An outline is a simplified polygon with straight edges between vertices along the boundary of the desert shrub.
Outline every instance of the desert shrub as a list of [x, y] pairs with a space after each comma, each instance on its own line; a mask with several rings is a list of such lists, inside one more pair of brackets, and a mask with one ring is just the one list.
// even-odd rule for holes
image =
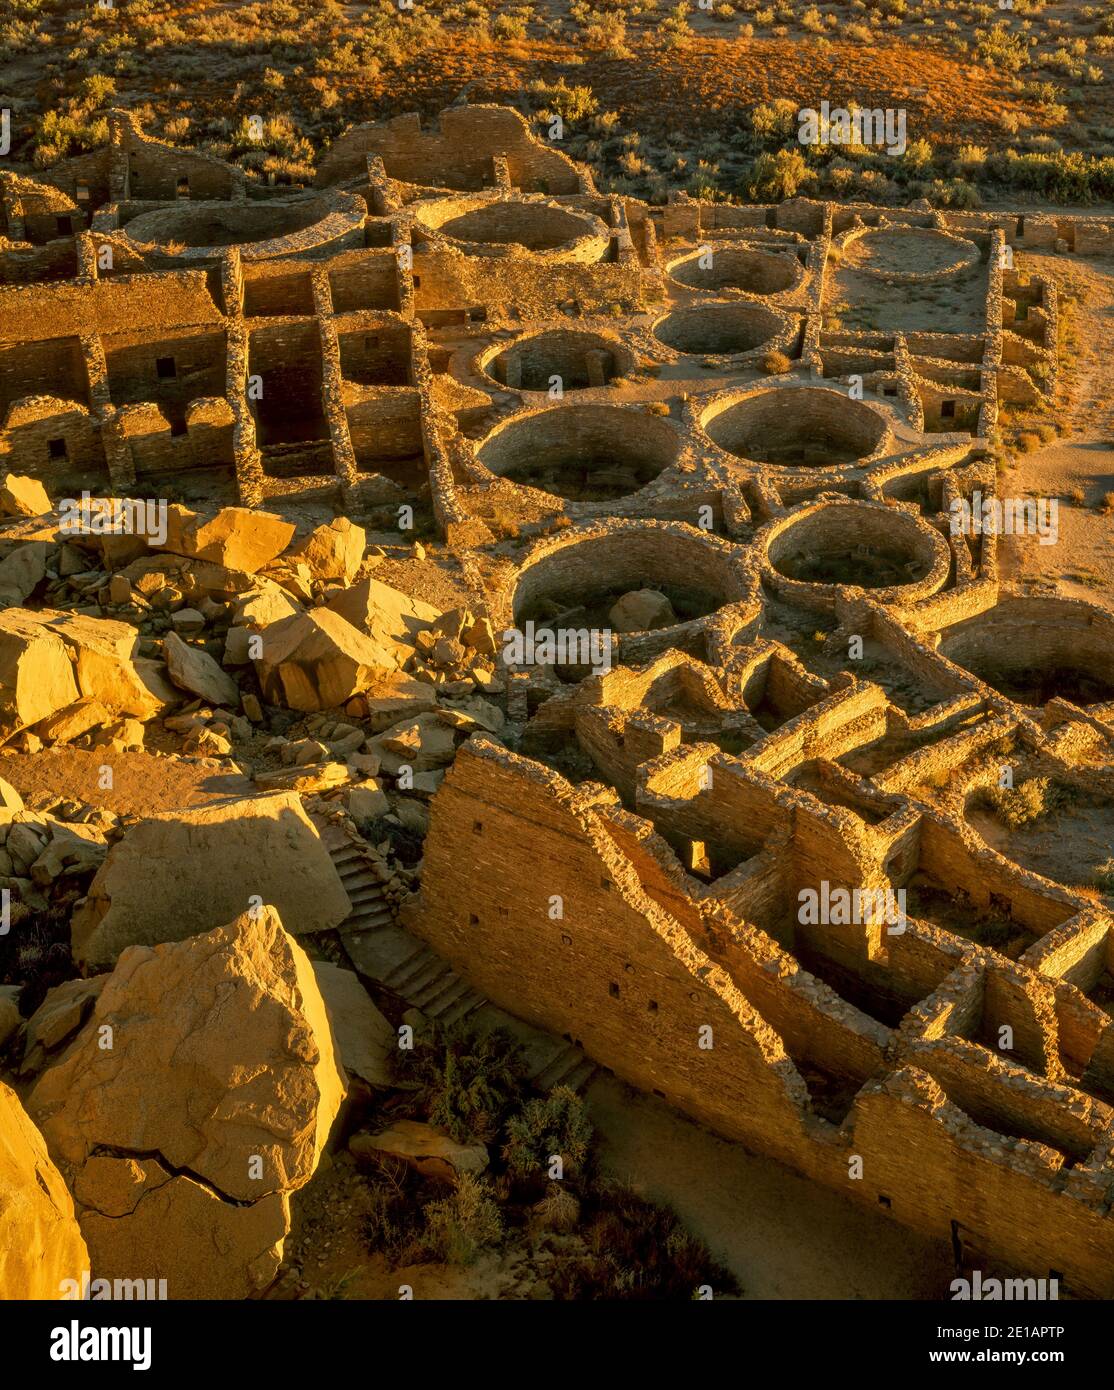
[[403, 1052], [404, 1075], [418, 1083], [420, 1101], [426, 1108], [430, 1122], [447, 1130], [459, 1142], [490, 1142], [498, 1135], [505, 1117], [521, 1093], [527, 1079], [520, 1046], [505, 1029], [485, 1031], [467, 1022], [447, 1028], [435, 1023], [428, 1037], [409, 1053]]
[[1096, 866], [1093, 878], [1094, 887], [1104, 893], [1114, 893], [1114, 858], [1108, 858], [1102, 863]]
[[461, 1174], [455, 1190], [443, 1200], [431, 1202], [424, 1209], [424, 1242], [429, 1255], [450, 1264], [471, 1264], [484, 1247], [497, 1245], [502, 1240], [503, 1226], [501, 1214], [485, 1183], [469, 1174]]
[[761, 365], [765, 372], [772, 375], [779, 375], [789, 371], [792, 365], [789, 356], [777, 350], [772, 350], [764, 355]]
[[576, 1196], [569, 1188], [558, 1182], [551, 1182], [544, 1196], [531, 1210], [534, 1225], [539, 1228], [560, 1233], [568, 1233], [576, 1229], [580, 1219], [580, 1202]]
[[1046, 777], [1036, 777], [1029, 780], [1016, 787], [989, 787], [982, 789], [980, 800], [1008, 829], [1015, 830], [1040, 820], [1055, 810], [1064, 802], [1064, 791]]
[[368, 1195], [369, 1209], [361, 1222], [361, 1234], [369, 1251], [385, 1255], [390, 1264], [409, 1263], [423, 1251], [424, 1223], [420, 1181], [411, 1170], [395, 1171], [385, 1166], [380, 1177], [369, 1185]]
[[816, 175], [809, 167], [803, 155], [797, 150], [782, 149], [772, 153], [763, 151], [752, 164], [748, 193], [755, 201], [779, 201], [794, 197], [804, 185], [814, 182]]
[[652, 1204], [624, 1186], [608, 1184], [592, 1199], [594, 1208], [582, 1232], [586, 1251], [558, 1258], [548, 1281], [555, 1298], [566, 1300], [643, 1300], [692, 1299], [701, 1286], [710, 1285], [716, 1293], [738, 1293], [738, 1285], [731, 1273], [717, 1263], [701, 1241], [683, 1229], [672, 1210]]
[[512, 1177], [520, 1179], [536, 1178], [546, 1174], [552, 1155], [561, 1155], [565, 1178], [574, 1177], [582, 1171], [588, 1157], [592, 1129], [581, 1098], [569, 1087], [559, 1086], [543, 1098], [531, 1099], [506, 1122], [507, 1138], [502, 1151], [502, 1156]]
[[987, 66], [1002, 72], [1018, 72], [1024, 67], [1028, 59], [1028, 43], [1024, 37], [1011, 31], [1007, 23], [1001, 23], [988, 30], [977, 31], [975, 49], [978, 59]]

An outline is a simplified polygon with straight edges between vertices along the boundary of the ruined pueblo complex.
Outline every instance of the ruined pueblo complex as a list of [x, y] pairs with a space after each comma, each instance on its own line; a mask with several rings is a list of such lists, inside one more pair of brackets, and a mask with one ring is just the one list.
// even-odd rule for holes
[[[4, 1105], [13, 1139], [0, 1186], [50, 1189], [20, 1242], [52, 1252], [46, 1262], [0, 1257], [5, 1297], [41, 1296], [72, 1268], [167, 1279], [171, 1297], [260, 1295], [278, 1276], [295, 1195], [310, 1180], [355, 1080], [375, 1092], [399, 1022], [500, 1020], [528, 1039], [536, 1090], [584, 1089], [607, 1072], [722, 1136], [951, 1249], [960, 1265], [1058, 1281], [1062, 1296], [1114, 1297], [1114, 614], [1107, 605], [1012, 583], [1000, 562], [1006, 534], [1049, 540], [1057, 520], [1043, 499], [1009, 497], [987, 448], [1001, 409], [1039, 406], [1057, 382], [1057, 290], [1025, 253], [1077, 262], [1114, 255], [1114, 218], [810, 201], [738, 206], [675, 195], [663, 207], [597, 191], [590, 174], [508, 107], [479, 104], [353, 126], [330, 147], [306, 191], [248, 182], [239, 167], [150, 138], [128, 111], [112, 111], [108, 145], [29, 175], [0, 174], [0, 672], [10, 952], [37, 931], [34, 973], [8, 963]], [[358, 1063], [341, 1022], [374, 1000], [378, 1064]], [[1013, 808], [1027, 799], [1059, 819], [1051, 848]], [[1055, 850], [1083, 828], [1101, 843], [1084, 869]], [[157, 764], [166, 783], [159, 806], [126, 789]], [[248, 1055], [265, 1069], [245, 1095], [233, 1061]], [[291, 1115], [281, 1136], [259, 1118], [273, 1105]], [[856, 328], [831, 321], [835, 302], [853, 308]]]

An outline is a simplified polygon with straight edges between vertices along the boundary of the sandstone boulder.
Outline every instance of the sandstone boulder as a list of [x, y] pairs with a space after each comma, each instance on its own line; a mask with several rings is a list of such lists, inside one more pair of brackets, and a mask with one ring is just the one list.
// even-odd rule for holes
[[83, 963], [110, 964], [127, 945], [180, 940], [228, 921], [257, 901], [273, 903], [292, 933], [330, 930], [347, 917], [351, 905], [329, 854], [295, 794], [276, 791], [267, 795], [154, 816], [135, 825], [112, 847], [70, 923], [74, 957]]
[[29, 541], [12, 548], [0, 561], [0, 603], [11, 605], [22, 604], [46, 575], [48, 559], [54, 548], [50, 543], [43, 541]]
[[252, 574], [273, 560], [286, 548], [295, 532], [294, 525], [275, 515], [241, 507], [225, 507], [208, 519], [175, 504], [169, 510], [167, 538], [162, 548], [175, 554]]
[[138, 656], [139, 640], [135, 627], [125, 622], [51, 610], [31, 615], [64, 642], [74, 662], [74, 671], [82, 696], [99, 702], [111, 712], [147, 720], [181, 698], [165, 680], [163, 665]]
[[[53, 1157], [71, 1181], [96, 1277], [166, 1279], [170, 1298], [244, 1298], [270, 1284], [278, 1269], [289, 1224], [289, 1194], [310, 1180], [347, 1088], [334, 1051], [329, 1019], [312, 968], [273, 908], [266, 906], [202, 935], [153, 947], [139, 946], [124, 952], [100, 994], [89, 1022], [61, 1058], [40, 1075], [29, 1101]], [[110, 1050], [100, 1044], [105, 1026], [113, 1032]]]
[[345, 517], [337, 517], [331, 523], [317, 527], [306, 537], [291, 548], [290, 555], [308, 566], [313, 578], [324, 581], [338, 581], [349, 585], [358, 571], [363, 559], [366, 542], [366, 532]]
[[439, 610], [373, 578], [366, 578], [329, 600], [327, 607], [362, 632], [372, 635], [381, 645], [394, 650], [394, 664], [401, 668], [413, 654], [417, 634], [432, 627], [441, 615]]
[[63, 1281], [80, 1279], [89, 1266], [89, 1256], [74, 1211], [74, 1205], [63, 1178], [49, 1157], [44, 1140], [22, 1107], [14, 1091], [0, 1081], [0, 1300], [57, 1300], [64, 1294]]
[[656, 629], [673, 625], [679, 621], [668, 597], [657, 590], [645, 588], [627, 592], [613, 605], [609, 613], [609, 624], [618, 632], [636, 632]]
[[73, 703], [79, 693], [69, 655], [60, 637], [43, 626], [37, 615], [18, 608], [10, 608], [0, 614], [0, 716], [6, 724], [20, 727], [37, 723]]
[[263, 654], [254, 664], [267, 702], [303, 712], [335, 708], [370, 686], [377, 675], [396, 666], [393, 651], [352, 627], [346, 620], [326, 607], [298, 613], [271, 626], [263, 634]]
[[35, 478], [7, 473], [0, 483], [0, 516], [44, 516], [52, 510], [51, 500], [43, 484]]
[[88, 979], [74, 979], [51, 988], [42, 1003], [27, 1022], [23, 1054], [19, 1069], [20, 1077], [32, 1075], [41, 1069], [49, 1053], [58, 1049], [87, 1019], [108, 977], [102, 974]]
[[170, 680], [178, 687], [214, 704], [225, 706], [233, 710], [238, 709], [240, 697], [239, 686], [206, 651], [188, 644], [174, 632], [168, 632], [162, 642]]

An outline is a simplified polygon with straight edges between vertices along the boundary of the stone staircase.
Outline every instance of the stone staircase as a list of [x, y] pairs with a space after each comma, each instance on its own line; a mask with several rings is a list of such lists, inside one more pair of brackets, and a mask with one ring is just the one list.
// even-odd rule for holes
[[399, 925], [365, 849], [334, 826], [321, 827], [322, 837], [351, 902], [353, 911], [338, 928], [345, 951], [356, 972], [392, 991], [422, 1013], [448, 1027], [470, 1017], [485, 1029], [501, 1027], [510, 1032], [523, 1047], [531, 1083], [541, 1091], [562, 1085], [583, 1091], [599, 1069], [573, 1042], [539, 1030], [488, 1002], [438, 954]]

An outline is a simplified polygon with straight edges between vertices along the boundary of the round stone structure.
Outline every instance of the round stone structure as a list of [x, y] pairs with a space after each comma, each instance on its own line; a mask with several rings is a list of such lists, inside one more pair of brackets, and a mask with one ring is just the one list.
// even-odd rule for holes
[[1084, 708], [1114, 703], [1114, 615], [1091, 604], [1071, 599], [1016, 596], [1000, 600], [996, 606], [943, 630], [938, 647], [940, 654], [1011, 700], [1028, 707], [1039, 707], [1058, 697]]
[[952, 572], [949, 546], [939, 531], [917, 515], [883, 503], [850, 499], [812, 503], [774, 520], [759, 533], [754, 542], [763, 555], [763, 581], [779, 595], [802, 606], [822, 611], [832, 611], [842, 588], [868, 592], [878, 603], [897, 604], [914, 602], [941, 590]]
[[506, 622], [520, 629], [528, 622], [540, 626], [612, 631], [610, 613], [616, 602], [629, 592], [653, 588], [668, 599], [677, 622], [641, 631], [613, 632], [613, 640], [624, 661], [645, 661], [675, 647], [703, 656], [706, 641], [724, 640], [748, 625], [756, 628], [761, 608], [755, 573], [740, 548], [683, 522], [607, 520], [542, 539], [527, 556], [498, 602]]
[[579, 329], [549, 329], [522, 333], [511, 342], [490, 345], [481, 352], [475, 362], [476, 370], [492, 384], [529, 393], [550, 393], [556, 383], [564, 393], [602, 387], [633, 370], [637, 362], [635, 354], [615, 335]]
[[730, 244], [725, 246], [701, 247], [669, 263], [666, 271], [674, 283], [685, 288], [725, 295], [736, 294], [763, 296], [780, 294], [798, 288], [805, 278], [805, 269], [796, 256], [745, 245]]
[[657, 340], [681, 354], [738, 358], [770, 351], [787, 345], [796, 328], [789, 316], [757, 302], [734, 301], [730, 302], [695, 304], [676, 309], [658, 319], [653, 326], [653, 334]]
[[476, 460], [491, 473], [573, 502], [591, 502], [628, 497], [640, 490], [676, 462], [681, 449], [681, 436], [667, 420], [635, 408], [588, 403], [565, 405], [515, 415], [496, 427], [476, 450]]
[[727, 453], [744, 461], [793, 469], [816, 469], [864, 463], [884, 455], [892, 437], [886, 416], [863, 401], [853, 400], [843, 391], [830, 387], [789, 384], [783, 386], [728, 392], [714, 398], [700, 411], [698, 425], [712, 442]]
[[934, 228], [890, 226], [878, 228], [855, 229], [845, 235], [839, 246], [844, 266], [858, 273], [876, 277], [892, 284], [928, 283], [948, 280], [961, 275], [979, 262], [981, 254], [977, 245], [966, 238]]
[[181, 263], [209, 260], [227, 247], [237, 246], [244, 260], [262, 260], [328, 247], [335, 249], [359, 245], [367, 209], [362, 199], [339, 189], [318, 193], [248, 202], [183, 200], [174, 205], [143, 213], [127, 222], [118, 235], [141, 252], [158, 252]]
[[529, 254], [544, 261], [598, 262], [610, 244], [610, 231], [600, 217], [581, 209], [571, 209], [544, 197], [495, 199], [480, 196], [431, 199], [414, 204], [414, 215], [418, 228], [472, 256], [508, 256]]

